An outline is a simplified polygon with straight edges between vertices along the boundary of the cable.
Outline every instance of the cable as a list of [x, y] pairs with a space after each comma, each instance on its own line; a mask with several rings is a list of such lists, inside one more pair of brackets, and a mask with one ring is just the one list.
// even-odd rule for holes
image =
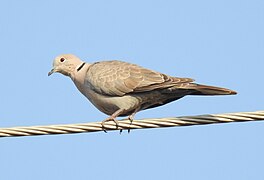
[[[199, 125], [221, 123], [238, 122], [253, 121], [257, 121], [264, 120], [264, 111], [256, 111], [254, 112], [227, 113], [223, 114], [214, 114], [191, 116], [186, 116], [166, 118], [155, 118], [138, 120], [134, 120], [132, 124], [129, 120], [120, 120], [118, 129], [116, 129], [115, 123], [110, 121], [105, 124], [105, 128], [107, 131], [114, 130], [137, 129], [156, 128], [182, 126]], [[58, 125], [38, 126], [20, 127], [0, 128], [0, 137], [30, 136], [43, 135], [67, 134], [78, 133], [83, 133], [103, 131], [101, 124], [101, 122], [92, 122], [90, 123], [74, 124]]]

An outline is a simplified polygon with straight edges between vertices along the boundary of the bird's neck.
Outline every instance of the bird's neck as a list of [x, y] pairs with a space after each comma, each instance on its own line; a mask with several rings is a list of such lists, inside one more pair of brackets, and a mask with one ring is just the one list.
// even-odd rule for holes
[[71, 74], [70, 76], [72, 80], [79, 89], [79, 84], [83, 84], [85, 79], [86, 73], [89, 67], [89, 64], [88, 64], [84, 62], [80, 63], [82, 64], [77, 65], [75, 69]]

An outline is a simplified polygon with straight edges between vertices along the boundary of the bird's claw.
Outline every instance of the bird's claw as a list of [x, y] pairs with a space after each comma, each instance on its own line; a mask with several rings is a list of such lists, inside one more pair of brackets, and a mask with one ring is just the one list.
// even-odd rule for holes
[[107, 133], [105, 126], [105, 123], [109, 121], [114, 121], [116, 125], [116, 129], [118, 129], [119, 125], [118, 121], [114, 118], [112, 117], [110, 117], [102, 121], [101, 125], [104, 132]]
[[[130, 120], [130, 126], [132, 123], [134, 118], [134, 114], [133, 114], [129, 116], [128, 115], [128, 120]], [[128, 133], [130, 133], [131, 129], [129, 127], [128, 129]]]

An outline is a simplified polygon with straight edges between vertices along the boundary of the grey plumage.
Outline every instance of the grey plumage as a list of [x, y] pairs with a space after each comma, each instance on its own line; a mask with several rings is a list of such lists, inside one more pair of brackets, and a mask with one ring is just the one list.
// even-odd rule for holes
[[227, 95], [236, 94], [236, 92], [225, 88], [196, 84], [193, 79], [174, 77], [138, 66], [138, 65], [120, 61], [103, 61], [90, 64], [85, 63], [75, 56], [70, 54], [58, 56], [54, 61], [52, 70], [49, 75], [55, 72], [59, 72], [71, 78], [79, 90], [83, 94], [100, 110], [106, 114], [111, 116], [101, 123], [103, 126], [106, 121], [113, 120], [117, 123], [119, 123], [114, 119], [119, 116], [129, 116], [129, 119], [133, 120], [133, 117], [138, 111], [163, 105], [188, 95]]

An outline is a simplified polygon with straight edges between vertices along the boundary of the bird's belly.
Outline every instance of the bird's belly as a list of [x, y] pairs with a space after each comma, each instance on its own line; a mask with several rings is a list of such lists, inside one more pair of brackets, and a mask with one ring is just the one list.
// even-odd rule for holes
[[124, 112], [120, 115], [123, 116], [128, 115], [130, 112], [137, 108], [137, 107], [140, 103], [140, 100], [137, 98], [133, 96], [127, 95], [119, 97], [117, 96], [108, 96], [100, 94], [97, 93], [92, 90], [88, 90], [90, 91], [86, 91], [84, 95], [85, 95], [90, 102], [98, 109], [104, 113], [108, 115], [111, 115], [120, 109], [124, 109]]
[[163, 105], [180, 98], [184, 96], [180, 95], [178, 95], [173, 93], [171, 94], [161, 92], [157, 90], [157, 91], [129, 94], [122, 96], [108, 96], [100, 94], [96, 92], [92, 89], [90, 88], [86, 88], [84, 89], [76, 83], [77, 88], [82, 92], [82, 93], [94, 106], [102, 112], [108, 115], [111, 115], [120, 109], [123, 109], [123, 113], [118, 116], [125, 116], [130, 115], [136, 110], [138, 111], [155, 107]]

